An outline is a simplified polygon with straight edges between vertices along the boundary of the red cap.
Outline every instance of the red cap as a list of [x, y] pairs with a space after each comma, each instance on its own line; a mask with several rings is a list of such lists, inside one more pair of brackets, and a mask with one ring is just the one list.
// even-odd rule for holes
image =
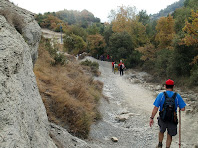
[[170, 79], [166, 81], [166, 85], [174, 85], [174, 81]]

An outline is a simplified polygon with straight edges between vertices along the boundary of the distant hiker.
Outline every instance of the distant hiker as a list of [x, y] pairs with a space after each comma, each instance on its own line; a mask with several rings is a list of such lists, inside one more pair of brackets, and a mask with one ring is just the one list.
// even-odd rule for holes
[[113, 60], [112, 65], [112, 72], [114, 72], [114, 66], [115, 62]]
[[101, 61], [104, 61], [104, 56], [102, 54], [100, 57]]
[[164, 135], [164, 133], [166, 130], [167, 128], [167, 133], [166, 148], [170, 148], [170, 147], [172, 140], [172, 136], [175, 136], [177, 133], [177, 126], [178, 122], [177, 115], [177, 109], [178, 105], [181, 111], [185, 111], [185, 107], [186, 105], [181, 96], [177, 93], [173, 92], [174, 82], [174, 81], [169, 79], [169, 80], [166, 81], [166, 91], [164, 92], [159, 93], [156, 99], [153, 104], [154, 106], [151, 117], [150, 118], [150, 127], [153, 125], [154, 121], [155, 120], [153, 120], [157, 112], [159, 107], [160, 107], [159, 111], [158, 124], [160, 128], [159, 137], [159, 142], [156, 148], [162, 148], [162, 143]]
[[110, 59], [110, 57], [108, 53], [107, 55], [107, 61], [111, 60]]
[[118, 65], [120, 72], [120, 76], [123, 75], [123, 71], [125, 67], [124, 62], [123, 64], [121, 59], [120, 62]]
[[115, 61], [114, 66], [114, 75], [115, 73], [116, 72], [118, 71], [118, 65]]

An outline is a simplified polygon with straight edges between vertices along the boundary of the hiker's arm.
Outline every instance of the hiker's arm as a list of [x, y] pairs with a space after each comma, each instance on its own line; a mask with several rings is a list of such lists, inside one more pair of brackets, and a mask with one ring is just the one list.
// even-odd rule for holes
[[151, 118], [154, 118], [158, 110], [158, 107], [154, 106], [152, 113]]
[[155, 106], [153, 109], [152, 114], [150, 118], [150, 124], [149, 122], [150, 127], [153, 125], [154, 121], [153, 120], [158, 110], [158, 107]]

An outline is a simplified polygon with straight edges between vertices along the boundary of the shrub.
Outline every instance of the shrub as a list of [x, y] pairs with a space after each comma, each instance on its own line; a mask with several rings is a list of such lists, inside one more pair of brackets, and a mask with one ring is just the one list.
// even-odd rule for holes
[[62, 53], [58, 51], [58, 48], [57, 43], [54, 42], [54, 44], [53, 42], [54, 48], [51, 44], [51, 39], [46, 39], [42, 37], [41, 39], [41, 43], [43, 43], [45, 47], [45, 49], [49, 52], [50, 56], [55, 60], [51, 61], [51, 63], [53, 66], [59, 64], [63, 65], [65, 64], [67, 60], [66, 56]]
[[71, 53], [75, 55], [81, 53], [83, 53], [85, 50], [87, 46], [86, 42], [84, 42], [83, 38], [77, 35], [73, 34], [69, 35], [64, 36], [64, 47], [68, 53]]
[[63, 53], [56, 53], [54, 57], [54, 62], [53, 62], [50, 64], [55, 65], [59, 64], [64, 65], [65, 64], [67, 59]]
[[99, 64], [98, 63], [94, 61], [94, 62], [88, 60], [84, 60], [86, 61], [81, 62], [81, 65], [87, 66], [91, 68], [91, 74], [92, 72], [95, 76], [99, 76], [100, 74], [98, 70], [99, 70]]
[[196, 65], [198, 64], [194, 65], [193, 69], [191, 70], [190, 83], [192, 85], [198, 86], [198, 65]]
[[177, 76], [190, 76], [190, 72], [192, 68], [192, 65], [189, 64], [191, 63], [193, 59], [198, 53], [197, 53], [198, 51], [196, 50], [191, 46], [179, 45], [179, 44], [175, 46], [175, 49], [173, 53], [173, 57], [171, 62], [172, 66], [171, 69], [176, 75]]

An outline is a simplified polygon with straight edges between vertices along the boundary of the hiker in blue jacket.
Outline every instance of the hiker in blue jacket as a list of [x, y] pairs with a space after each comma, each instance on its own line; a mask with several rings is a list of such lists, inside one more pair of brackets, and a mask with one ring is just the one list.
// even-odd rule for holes
[[182, 98], [178, 93], [174, 93], [173, 90], [174, 85], [174, 81], [169, 79], [169, 80], [166, 81], [166, 91], [164, 92], [159, 93], [156, 99], [153, 104], [154, 106], [150, 119], [150, 127], [152, 126], [154, 122], [154, 118], [157, 112], [159, 107], [160, 107], [159, 111], [158, 124], [160, 128], [159, 135], [159, 142], [156, 148], [162, 148], [162, 143], [164, 135], [164, 133], [167, 129], [167, 137], [166, 144], [166, 148], [170, 148], [170, 147], [172, 140], [172, 136], [175, 136], [177, 133], [177, 122], [178, 124], [177, 115], [177, 109], [178, 105], [181, 111], [185, 111], [185, 107], [186, 105]]

